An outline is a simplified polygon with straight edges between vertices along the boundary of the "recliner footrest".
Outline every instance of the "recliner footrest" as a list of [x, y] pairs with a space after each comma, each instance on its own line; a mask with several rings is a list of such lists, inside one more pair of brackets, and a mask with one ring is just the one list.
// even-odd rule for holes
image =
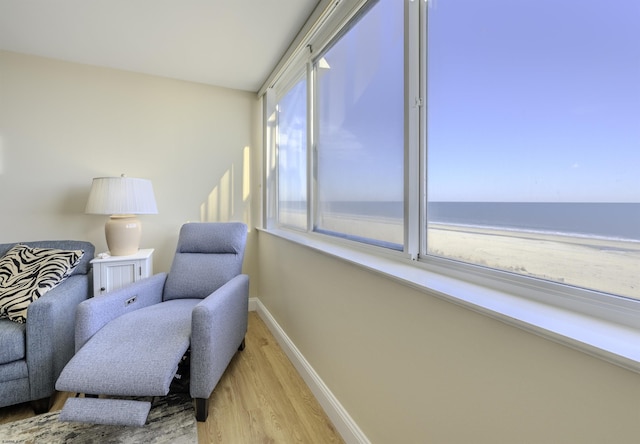
[[61, 421], [81, 422], [86, 423], [111, 425], [144, 426], [151, 407], [151, 402], [118, 399], [83, 398], [68, 398], [60, 414], [59, 419]]

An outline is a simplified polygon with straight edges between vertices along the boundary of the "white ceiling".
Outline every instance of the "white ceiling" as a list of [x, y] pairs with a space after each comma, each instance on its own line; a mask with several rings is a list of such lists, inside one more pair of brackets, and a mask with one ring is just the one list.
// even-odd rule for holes
[[86, 64], [113, 68], [250, 91], [257, 91], [285, 51], [320, 0], [0, 0], [0, 49]]

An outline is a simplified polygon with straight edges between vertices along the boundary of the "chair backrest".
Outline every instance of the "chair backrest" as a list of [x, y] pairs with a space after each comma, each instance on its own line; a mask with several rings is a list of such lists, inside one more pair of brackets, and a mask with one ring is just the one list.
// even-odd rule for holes
[[188, 223], [182, 226], [174, 259], [165, 284], [163, 298], [165, 300], [185, 298], [205, 298], [231, 279], [241, 273], [247, 234], [247, 225], [237, 222], [228, 222], [224, 223]]

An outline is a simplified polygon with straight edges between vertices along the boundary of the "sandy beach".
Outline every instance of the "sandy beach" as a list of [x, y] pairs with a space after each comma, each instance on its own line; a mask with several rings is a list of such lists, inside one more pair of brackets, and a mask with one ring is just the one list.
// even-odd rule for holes
[[[436, 256], [467, 262], [547, 280], [595, 290], [640, 300], [640, 242], [516, 231], [438, 224], [430, 224], [427, 234], [429, 254]], [[324, 229], [401, 244], [403, 243], [403, 228], [397, 219], [370, 218], [365, 221], [346, 215], [324, 215], [321, 223]]]
[[432, 225], [428, 231], [429, 254], [483, 265], [530, 276], [633, 298], [640, 299], [640, 242], [630, 242], [615, 240], [533, 233], [526, 232], [439, 225]]

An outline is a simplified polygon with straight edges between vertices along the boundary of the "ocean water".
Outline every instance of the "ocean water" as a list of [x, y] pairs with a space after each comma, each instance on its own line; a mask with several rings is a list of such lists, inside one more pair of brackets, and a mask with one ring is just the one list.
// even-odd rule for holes
[[[428, 222], [433, 223], [451, 224], [528, 231], [640, 241], [640, 203], [567, 203], [513, 202], [430, 202], [428, 206]], [[401, 219], [403, 214], [402, 202], [329, 202], [322, 206], [321, 211], [332, 213]]]
[[437, 202], [428, 204], [428, 221], [435, 223], [444, 223], [491, 227], [505, 229], [531, 231], [617, 239], [640, 240], [640, 204], [636, 203], [549, 203], [479, 202]]

